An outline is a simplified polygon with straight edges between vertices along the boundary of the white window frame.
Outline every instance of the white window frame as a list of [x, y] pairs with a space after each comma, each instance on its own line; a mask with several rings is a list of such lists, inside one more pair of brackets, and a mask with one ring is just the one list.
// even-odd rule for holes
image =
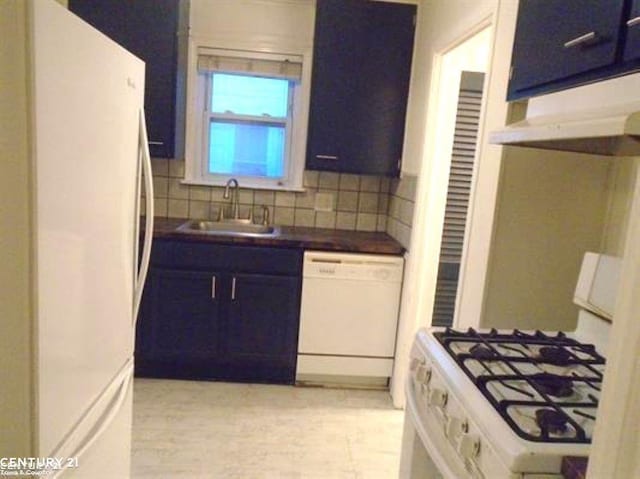
[[[285, 60], [294, 56], [302, 63], [302, 73], [300, 82], [290, 81], [290, 111], [288, 115], [289, 122], [287, 126], [283, 178], [256, 177], [239, 175], [235, 177], [242, 187], [276, 190], [303, 191], [303, 175], [306, 157], [306, 142], [309, 106], [311, 65], [311, 51], [288, 53], [224, 49], [216, 49], [200, 45], [191, 39], [188, 71], [185, 161], [185, 179], [182, 183], [213, 186], [224, 186], [231, 176], [208, 173], [209, 117], [208, 112], [211, 89], [211, 74], [197, 71], [197, 57], [199, 52], [259, 59]], [[246, 119], [248, 117], [240, 114], [240, 118]]]
[[255, 181], [260, 181], [267, 180], [270, 182], [280, 182], [289, 175], [291, 159], [290, 156], [292, 135], [291, 131], [293, 123], [293, 112], [294, 92], [296, 88], [296, 82], [289, 81], [287, 105], [287, 114], [284, 120], [275, 117], [267, 116], [257, 116], [228, 113], [215, 113], [210, 110], [213, 84], [212, 78], [215, 73], [225, 73], [222, 71], [214, 71], [206, 74], [205, 102], [202, 123], [203, 124], [202, 143], [202, 160], [200, 165], [202, 169], [201, 173], [202, 178], [215, 183], [221, 181], [225, 182], [230, 177], [226, 175], [209, 173], [210, 130], [209, 125], [212, 119], [218, 119], [232, 122], [236, 119], [238, 122], [249, 121], [257, 123], [271, 124], [284, 126], [285, 130], [285, 140], [283, 156], [283, 177], [277, 178], [240, 176], [244, 179], [251, 178]]

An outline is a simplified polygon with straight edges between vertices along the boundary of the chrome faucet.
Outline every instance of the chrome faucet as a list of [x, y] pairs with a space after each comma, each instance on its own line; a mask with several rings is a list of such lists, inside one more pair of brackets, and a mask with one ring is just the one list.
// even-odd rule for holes
[[[227, 181], [224, 192], [223, 197], [225, 199], [230, 199], [230, 188], [233, 184], [233, 190], [231, 199], [232, 207], [232, 218], [237, 220], [239, 217], [239, 182], [234, 178], [232, 178]], [[222, 209], [221, 207], [220, 214], [221, 219], [223, 219]]]
[[266, 205], [262, 205], [262, 223], [264, 226], [268, 226], [270, 222], [270, 213], [269, 209]]

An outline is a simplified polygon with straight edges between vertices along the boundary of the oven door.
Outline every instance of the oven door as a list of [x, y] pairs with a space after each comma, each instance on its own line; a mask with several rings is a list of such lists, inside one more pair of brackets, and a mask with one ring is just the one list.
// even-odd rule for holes
[[484, 477], [477, 473], [473, 473], [465, 469], [462, 462], [444, 434], [443, 427], [433, 415], [428, 413], [428, 409], [424, 403], [425, 400], [419, 386], [414, 385], [411, 375], [406, 386], [406, 397], [405, 416], [401, 456], [400, 479], [474, 479]]

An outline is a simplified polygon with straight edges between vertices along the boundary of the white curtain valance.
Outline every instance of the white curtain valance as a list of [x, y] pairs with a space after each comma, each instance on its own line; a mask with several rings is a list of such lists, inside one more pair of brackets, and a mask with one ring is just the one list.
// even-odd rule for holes
[[279, 60], [262, 58], [250, 58], [230, 55], [210, 54], [199, 53], [198, 58], [198, 70], [201, 72], [212, 72], [216, 71], [220, 72], [235, 73], [270, 77], [283, 78], [295, 81], [300, 81], [302, 74], [302, 62], [290, 59]]

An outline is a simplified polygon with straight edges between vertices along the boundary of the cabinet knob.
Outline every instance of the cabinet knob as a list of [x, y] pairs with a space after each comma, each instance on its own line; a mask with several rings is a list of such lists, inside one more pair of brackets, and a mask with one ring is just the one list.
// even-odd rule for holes
[[338, 160], [339, 158], [338, 156], [334, 155], [329, 155], [319, 154], [321, 155], [316, 155], [317, 160], [318, 159], [327, 160]]
[[163, 146], [164, 144], [164, 142], [160, 141], [148, 141], [148, 144], [154, 146]]
[[235, 300], [236, 298], [236, 278], [235, 275], [232, 279], [231, 298], [231, 300]]
[[215, 299], [216, 297], [216, 278], [214, 275], [212, 278], [211, 295], [212, 299]]

